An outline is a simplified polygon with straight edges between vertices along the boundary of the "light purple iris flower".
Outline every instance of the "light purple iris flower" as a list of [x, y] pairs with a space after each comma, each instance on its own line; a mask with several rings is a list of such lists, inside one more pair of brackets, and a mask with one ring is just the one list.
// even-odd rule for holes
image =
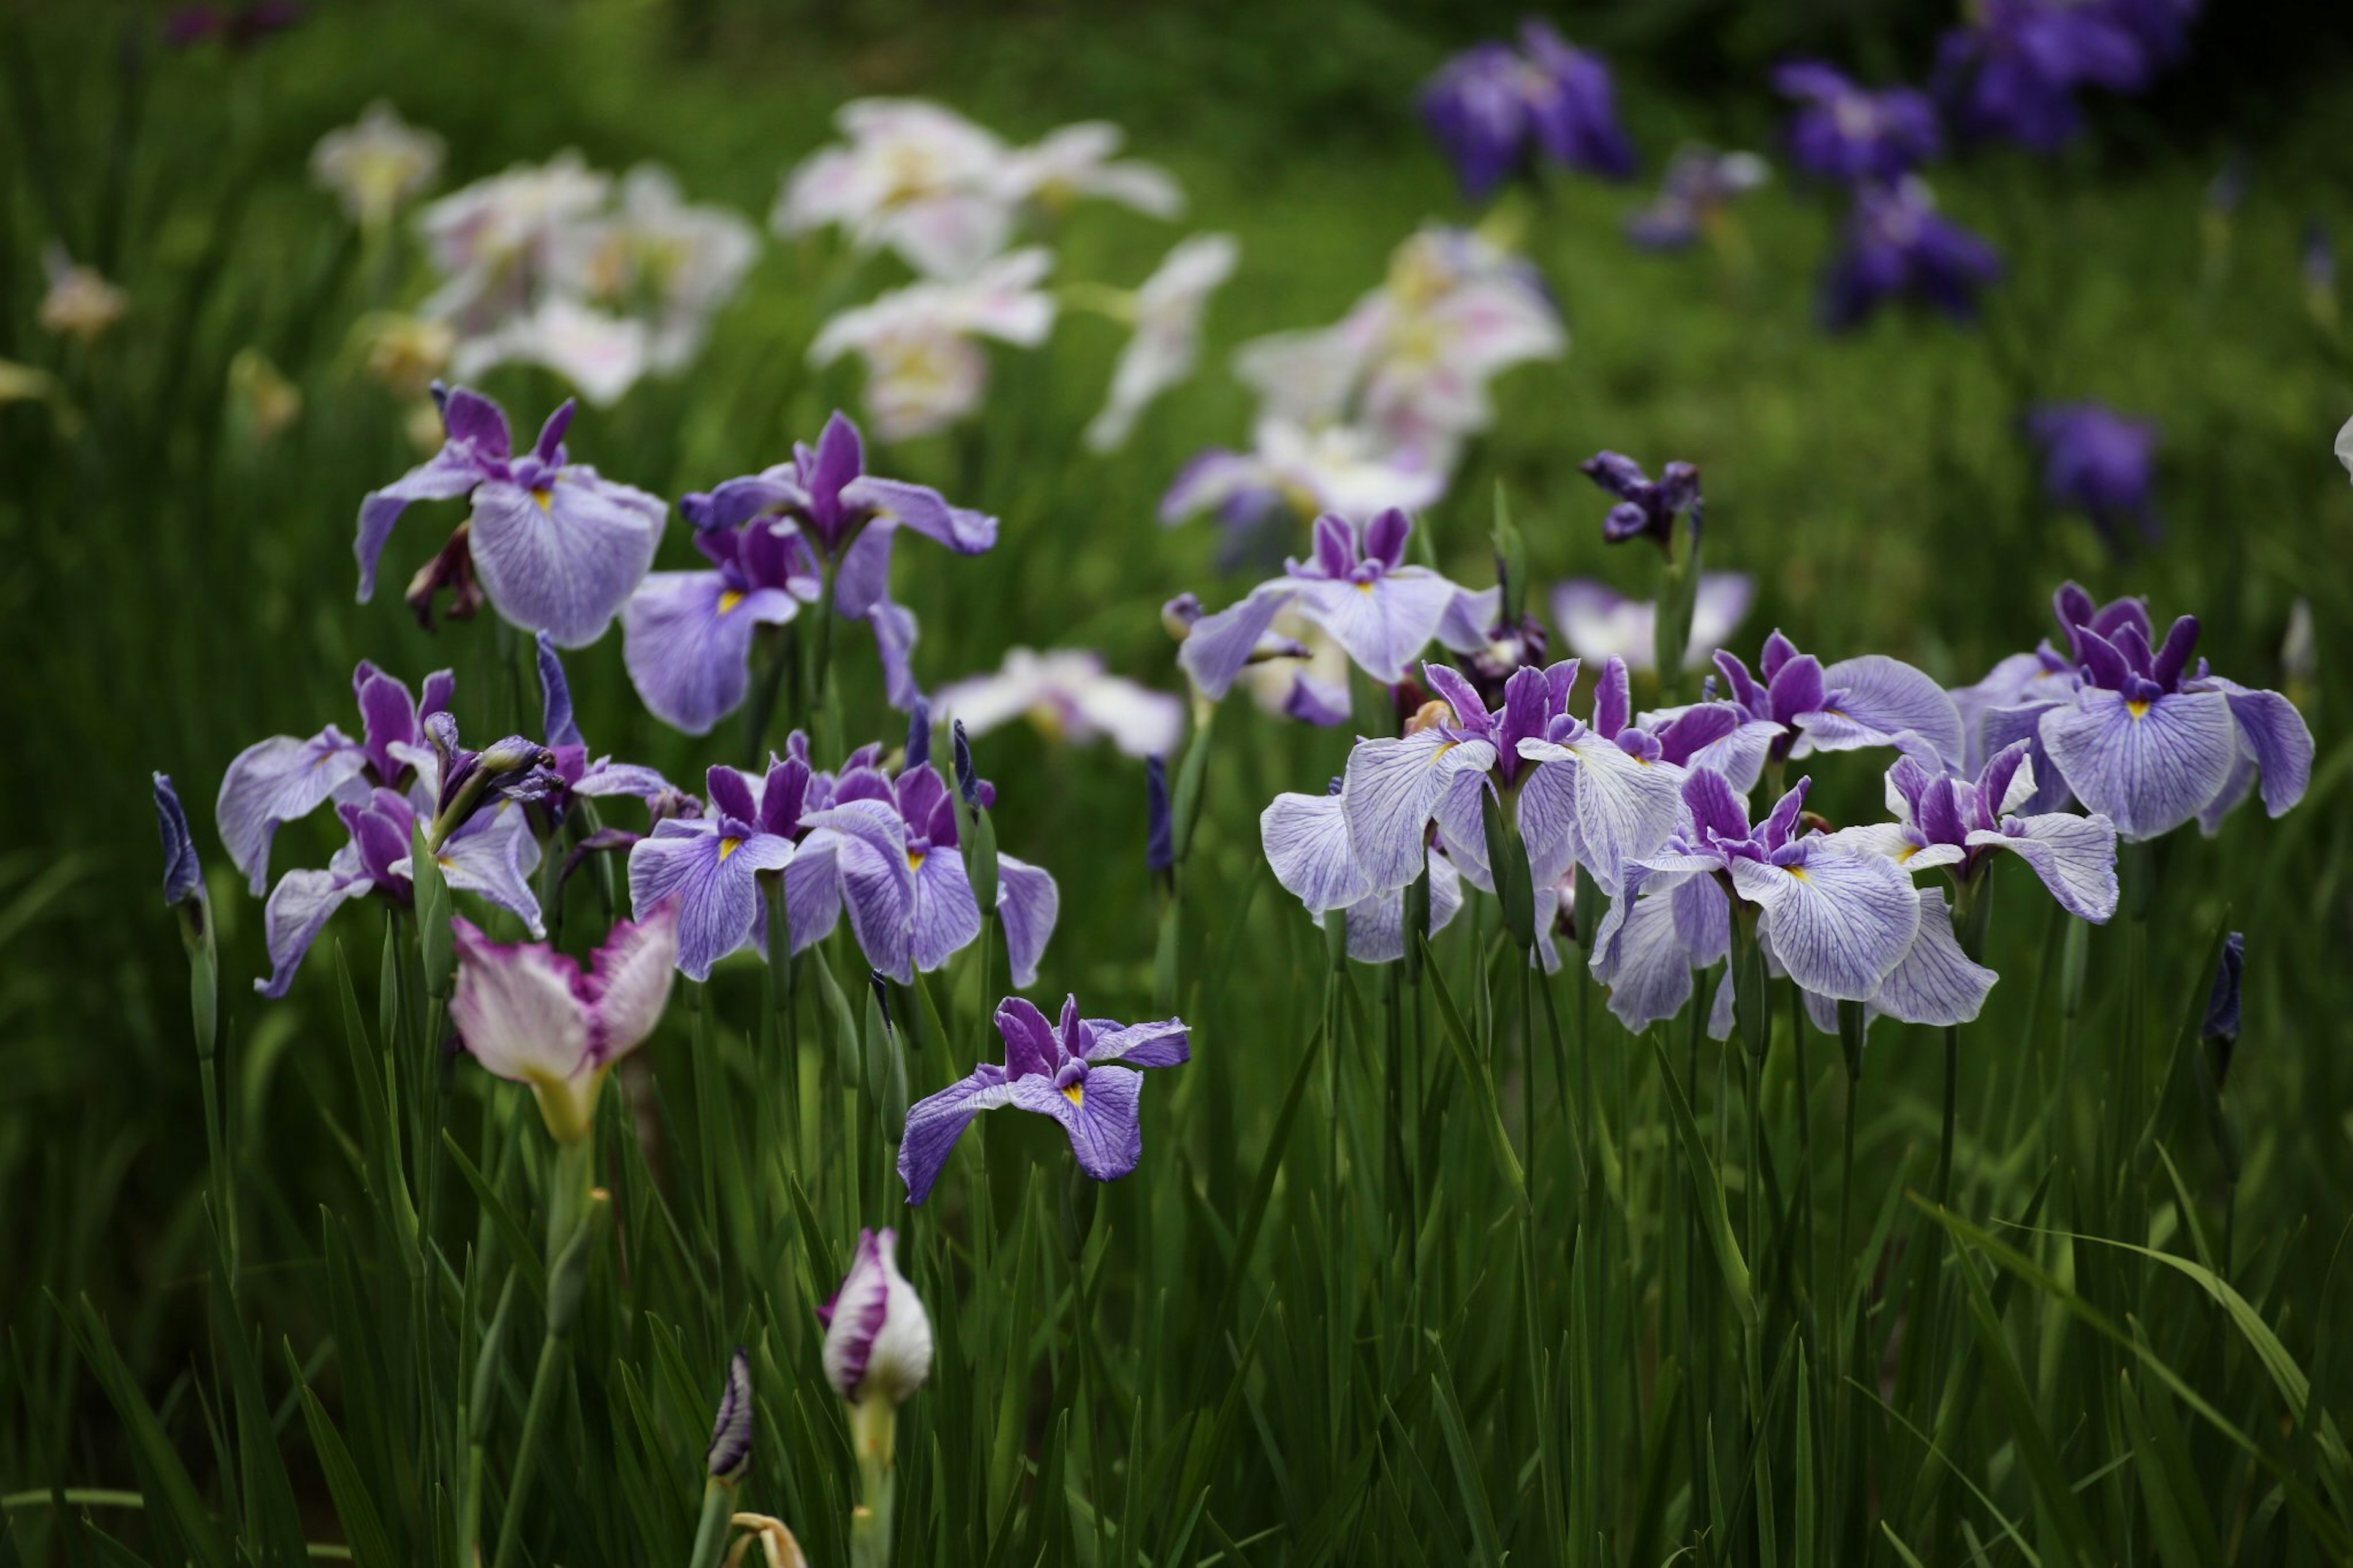
[[1857, 186], [1841, 250], [1830, 268], [1822, 288], [1822, 312], [1827, 326], [1837, 331], [1859, 326], [1886, 302], [1901, 300], [1924, 303], [1959, 321], [1976, 318], [1978, 289], [2002, 275], [2000, 258], [1983, 238], [1939, 214], [1926, 184], [1914, 175], [1891, 184], [1868, 184]]
[[[400, 908], [412, 908], [411, 841], [419, 814], [431, 810], [432, 795], [427, 782], [418, 781], [406, 793], [384, 787], [339, 795], [335, 806], [351, 837], [323, 869], [290, 869], [280, 878], [265, 905], [265, 937], [273, 969], [269, 980], [255, 982], [259, 994], [273, 998], [284, 996], [308, 952], [335, 910], [353, 899], [374, 893]], [[469, 818], [442, 843], [437, 857], [444, 881], [453, 889], [473, 892], [518, 916], [535, 938], [544, 935], [539, 905], [527, 879], [541, 858], [538, 842], [528, 827], [524, 807], [513, 800], [497, 799]]]
[[1650, 250], [1670, 251], [1686, 248], [1704, 237], [1735, 200], [1758, 188], [1770, 179], [1770, 166], [1758, 155], [1744, 152], [1720, 153], [1709, 148], [1694, 146], [1680, 149], [1671, 161], [1657, 197], [1627, 218], [1625, 228], [1630, 241]]
[[365, 800], [373, 788], [405, 789], [423, 773], [438, 788], [438, 773], [421, 721], [448, 709], [454, 691], [454, 677], [447, 670], [433, 672], [424, 682], [421, 703], [403, 682], [363, 660], [353, 672], [353, 689], [361, 716], [362, 738], [353, 740], [332, 724], [307, 739], [279, 735], [249, 746], [232, 761], [224, 776], [216, 802], [217, 828], [232, 862], [248, 879], [251, 893], [259, 897], [268, 885], [270, 847], [279, 825], [305, 816], [330, 799]]
[[1773, 744], [1772, 761], [1806, 757], [1810, 752], [1925, 744], [1950, 762], [1962, 759], [1965, 739], [1959, 713], [1951, 697], [1924, 672], [1884, 655], [1866, 655], [1824, 666], [1776, 630], [1762, 647], [1757, 679], [1738, 658], [1720, 649], [1715, 660], [1727, 685], [1728, 696], [1753, 718], [1788, 727]]
[[[2084, 589], [2070, 582], [2056, 595], [2055, 607], [2071, 643], [2072, 660], [2063, 660], [2050, 649], [2008, 659], [1970, 694], [1984, 748], [1997, 748], [2031, 735], [2054, 773], [2086, 808], [2108, 816], [2127, 842], [2160, 837], [2195, 817], [2209, 836], [2257, 786], [2270, 816], [2281, 816], [2301, 798], [2309, 782], [2315, 744], [2295, 706], [2278, 693], [2244, 688], [2189, 661], [2200, 629], [2195, 616], [2181, 616], [2158, 645], [2144, 604], [2124, 599], [2097, 608]], [[2047, 801], [2047, 784], [2038, 790], [2037, 804]]]
[[1484, 42], [1451, 59], [1424, 89], [1420, 106], [1430, 132], [1453, 163], [1467, 196], [1482, 201], [1507, 179], [1530, 171], [1540, 157], [1609, 179], [1624, 179], [1634, 171], [1634, 151], [1619, 125], [1609, 69], [1599, 58], [1568, 45], [1550, 25], [1533, 20], [1524, 25], [1520, 50], [1500, 41]]
[[582, 647], [598, 638], [649, 569], [667, 515], [665, 503], [645, 491], [600, 478], [593, 468], [571, 464], [563, 441], [575, 408], [568, 400], [551, 415], [531, 450], [516, 456], [506, 416], [498, 404], [465, 387], [438, 392], [447, 442], [431, 460], [363, 500], [355, 547], [360, 574], [358, 599], [364, 604], [374, 594], [380, 556], [396, 523], [410, 502], [471, 498], [464, 549], [442, 552], [411, 593], [429, 598], [436, 573], [457, 584], [471, 570], [503, 618], [526, 630], [549, 632], [562, 647]]
[[[640, 906], [676, 894], [682, 901], [679, 965], [691, 979], [706, 979], [716, 962], [747, 945], [765, 954], [767, 907], [760, 874], [782, 873], [794, 952], [830, 935], [845, 909], [870, 966], [901, 982], [938, 967], [980, 934], [982, 918], [962, 859], [950, 786], [929, 763], [907, 768], [894, 778], [883, 773], [879, 744], [854, 752], [838, 774], [812, 769], [805, 736], [797, 731], [763, 776], [715, 766], [707, 773], [708, 808], [701, 818], [663, 820], [630, 850], [631, 899]], [[1059, 892], [1050, 873], [1000, 852], [998, 906], [1016, 984], [1030, 984], [1059, 911]], [[984, 806], [995, 797], [986, 782], [977, 784]]]
[[1948, 119], [1968, 138], [2010, 140], [2039, 152], [2054, 152], [2075, 134], [2083, 119], [2074, 93], [2085, 85], [2129, 94], [2146, 89], [2159, 68], [2179, 55], [2196, 0], [1982, 0], [1970, 9], [1970, 25], [1949, 31], [1939, 40], [1935, 83]]
[[[1649, 671], [1656, 667], [1655, 604], [1631, 600], [1596, 579], [1579, 577], [1555, 585], [1549, 605], [1567, 651], [1590, 661], [1621, 656], [1634, 671]], [[1755, 596], [1755, 581], [1745, 573], [1703, 572], [1698, 582], [1683, 668], [1694, 668], [1706, 665], [1710, 653], [1731, 637], [1748, 613]]]
[[1820, 177], [1845, 182], [1897, 179], [1941, 154], [1943, 138], [1935, 106], [1926, 94], [1910, 87], [1867, 90], [1829, 64], [1818, 61], [1792, 61], [1776, 68], [1771, 79], [1777, 90], [1801, 104], [1789, 127], [1791, 156], [1800, 168]]
[[892, 542], [903, 526], [967, 556], [990, 550], [999, 534], [996, 518], [951, 505], [933, 489], [865, 473], [862, 437], [856, 424], [837, 410], [814, 447], [797, 443], [793, 460], [681, 499], [681, 509], [717, 571], [656, 574], [632, 599], [624, 616], [627, 660], [633, 679], [650, 710], [689, 733], [702, 733], [741, 703], [747, 686], [746, 660], [754, 625], [791, 620], [800, 603], [814, 602], [829, 574], [838, 613], [870, 624], [878, 638], [891, 703], [904, 711], [920, 694], [909, 661], [917, 629], [913, 616], [889, 597]]
[[2027, 416], [2027, 429], [2043, 453], [2043, 488], [2052, 502], [2084, 511], [2112, 542], [2118, 538], [2123, 523], [2132, 522], [2144, 539], [2154, 539], [2159, 531], [2153, 496], [2159, 431], [2154, 421], [2127, 416], [2097, 403], [2086, 403], [2039, 406]]
[[[1344, 913], [1348, 956], [1361, 963], [1394, 962], [1405, 954], [1404, 888], [1375, 889], [1354, 856], [1340, 779], [1323, 795], [1282, 793], [1262, 811], [1261, 821], [1262, 847], [1279, 883], [1303, 902], [1320, 928], [1334, 910]], [[1430, 888], [1430, 933], [1434, 934], [1449, 924], [1462, 905], [1461, 876], [1444, 848], [1433, 843], [1426, 851]]]
[[[1811, 780], [1802, 779], [1781, 798], [1763, 824], [1751, 827], [1746, 804], [1722, 774], [1694, 768], [1683, 784], [1687, 823], [1661, 853], [1644, 858], [1597, 936], [1591, 963], [1596, 976], [1612, 986], [1611, 1009], [1634, 1027], [1672, 1014], [1653, 1011], [1679, 988], [1685, 998], [1696, 953], [1722, 952], [1714, 900], [1678, 893], [1688, 878], [1706, 877], [1753, 917], [1770, 967], [1817, 997], [1861, 1002], [1909, 1022], [1955, 1024], [1975, 1017], [1996, 976], [1962, 955], [1942, 892], [1916, 889], [1897, 862], [1804, 827], [1802, 805]], [[1734, 1016], [1728, 971], [1711, 1015], [1711, 1031], [1727, 1034]]]
[[1307, 562], [1288, 561], [1284, 576], [1262, 584], [1240, 603], [1193, 623], [1181, 648], [1179, 662], [1206, 697], [1220, 699], [1256, 654], [1279, 614], [1291, 608], [1331, 635], [1359, 668], [1385, 686], [1402, 680], [1410, 663], [1439, 632], [1463, 590], [1428, 568], [1404, 563], [1413, 522], [1403, 511], [1389, 509], [1361, 528], [1335, 514], [1325, 514], [1314, 524], [1314, 553]]
[[1129, 1026], [1104, 1019], [1082, 1019], [1074, 995], [1066, 998], [1058, 1027], [1027, 999], [1008, 996], [997, 1010], [996, 1022], [1007, 1046], [1005, 1064], [983, 1064], [966, 1078], [910, 1108], [897, 1163], [912, 1205], [924, 1203], [959, 1138], [977, 1113], [1007, 1105], [1051, 1117], [1064, 1129], [1080, 1168], [1096, 1181], [1113, 1181], [1132, 1173], [1141, 1159], [1141, 1069], [1177, 1066], [1190, 1059], [1188, 1030], [1181, 1019]]
[[837, 1292], [817, 1310], [824, 1331], [822, 1359], [828, 1379], [839, 1396], [855, 1406], [879, 1401], [893, 1406], [903, 1403], [926, 1382], [934, 1357], [934, 1336], [925, 1308], [895, 1261], [896, 1231], [862, 1229], [850, 1268]]
[[1886, 856], [1911, 872], [1947, 867], [1955, 882], [1967, 885], [1987, 870], [1994, 851], [2012, 852], [2030, 866], [2064, 909], [2083, 920], [2102, 924], [2113, 917], [2118, 901], [2116, 826], [2105, 816], [2061, 811], [2019, 815], [2037, 793], [2029, 744], [2020, 740], [1997, 752], [1974, 779], [1940, 773], [1912, 755], [1899, 759], [1886, 774], [1886, 799], [1894, 822], [1844, 828], [1829, 836], [1830, 840]]

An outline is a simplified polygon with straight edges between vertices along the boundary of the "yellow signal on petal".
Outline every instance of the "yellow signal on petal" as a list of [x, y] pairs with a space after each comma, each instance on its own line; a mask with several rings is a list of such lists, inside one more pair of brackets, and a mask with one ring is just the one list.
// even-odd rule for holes
[[2149, 701], [2142, 700], [2134, 700], [2127, 702], [2126, 706], [2129, 715], [2137, 721], [2146, 716], [2151, 706]]
[[742, 591], [728, 589], [722, 592], [717, 602], [717, 610], [719, 614], [725, 615], [736, 608], [746, 596]]
[[543, 513], [552, 513], [552, 488], [545, 486], [539, 486], [533, 489], [530, 493]]
[[719, 860], [723, 862], [742, 847], [744, 840], [738, 837], [722, 837], [719, 846]]
[[1060, 1089], [1060, 1093], [1074, 1108], [1082, 1106], [1083, 1099], [1083, 1081], [1073, 1083]]

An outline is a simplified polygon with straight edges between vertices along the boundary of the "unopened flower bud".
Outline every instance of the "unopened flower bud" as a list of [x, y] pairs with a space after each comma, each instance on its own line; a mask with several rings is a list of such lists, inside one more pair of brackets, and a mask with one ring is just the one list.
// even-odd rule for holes
[[725, 1387], [715, 1415], [712, 1435], [706, 1455], [707, 1471], [712, 1479], [732, 1482], [740, 1477], [751, 1459], [754, 1436], [754, 1400], [749, 1361], [745, 1352], [740, 1345], [731, 1357]]
[[818, 1310], [825, 1331], [823, 1363], [829, 1383], [842, 1398], [857, 1405], [878, 1399], [895, 1406], [913, 1395], [929, 1377], [934, 1352], [932, 1330], [925, 1309], [895, 1262], [895, 1230], [862, 1230], [850, 1268], [836, 1295]]

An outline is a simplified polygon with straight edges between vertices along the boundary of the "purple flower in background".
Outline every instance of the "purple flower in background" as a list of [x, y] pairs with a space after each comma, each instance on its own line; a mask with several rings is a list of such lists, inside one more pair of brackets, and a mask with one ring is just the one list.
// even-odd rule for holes
[[2001, 275], [2000, 258], [1982, 238], [1939, 215], [1926, 184], [1913, 175], [1894, 184], [1858, 185], [1845, 236], [1845, 246], [1827, 273], [1823, 289], [1823, 315], [1832, 331], [1856, 327], [1892, 299], [1930, 305], [1956, 321], [1972, 320], [1977, 312], [1977, 289]]
[[223, 778], [216, 803], [216, 826], [231, 859], [258, 897], [268, 885], [270, 847], [279, 825], [305, 816], [330, 799], [367, 800], [372, 788], [405, 789], [423, 778], [423, 806], [429, 811], [439, 783], [438, 763], [421, 721], [448, 709], [455, 680], [448, 670], [434, 672], [424, 682], [421, 703], [404, 683], [362, 660], [353, 672], [353, 689], [362, 721], [363, 738], [354, 741], [332, 724], [308, 739], [280, 735], [250, 745], [232, 761]]
[[1702, 500], [1699, 471], [1695, 465], [1682, 461], [1670, 461], [1654, 482], [1638, 462], [1619, 453], [1604, 450], [1578, 465], [1581, 471], [1601, 489], [1620, 499], [1604, 519], [1604, 542], [1617, 544], [1639, 537], [1650, 537], [1662, 551], [1672, 552], [1675, 520], [1685, 512], [1691, 513], [1694, 537], [1700, 527]]
[[895, 1406], [913, 1395], [928, 1378], [934, 1356], [933, 1331], [923, 1303], [895, 1263], [896, 1231], [886, 1227], [879, 1232], [862, 1228], [850, 1269], [834, 1296], [818, 1309], [818, 1317], [825, 1331], [822, 1358], [828, 1379], [839, 1396], [855, 1406], [881, 1401]]
[[2064, 909], [2080, 919], [2102, 924], [2113, 917], [2118, 901], [2116, 826], [2104, 816], [2057, 812], [2017, 815], [2037, 794], [2028, 742], [2020, 740], [1997, 752], [1974, 779], [1941, 773], [1913, 756], [1901, 757], [1886, 774], [1886, 800], [1894, 822], [1841, 829], [1830, 839], [1888, 857], [1911, 872], [1947, 867], [1955, 881], [1967, 885], [1989, 869], [1993, 851], [2012, 852], [2030, 866]]
[[2010, 140], [2043, 153], [2055, 151], [2079, 130], [2083, 114], [2074, 95], [2084, 85], [2130, 94], [2145, 89], [2158, 70], [2181, 54], [2195, 0], [1979, 0], [1968, 26], [1947, 32], [1939, 41], [1934, 87], [1952, 123], [1971, 140]]
[[1635, 153], [1617, 121], [1613, 85], [1607, 67], [1599, 58], [1571, 47], [1546, 23], [1532, 19], [1523, 25], [1520, 49], [1500, 41], [1484, 42], [1451, 59], [1424, 89], [1420, 106], [1431, 133], [1454, 165], [1468, 197], [1482, 201], [1510, 177], [1530, 172], [1539, 157], [1604, 177], [1620, 180], [1632, 174]]
[[2226, 1068], [2229, 1053], [2236, 1044], [2242, 1026], [2244, 940], [2242, 931], [2229, 931], [2223, 943], [2200, 1032], [2202, 1040], [2220, 1048]]
[[1867, 90], [1828, 64], [1817, 61], [1793, 61], [1777, 68], [1772, 75], [1776, 90], [1801, 104], [1792, 121], [1788, 136], [1792, 156], [1799, 167], [1821, 178], [1848, 182], [1896, 180], [1941, 155], [1942, 133], [1934, 105], [1926, 94], [1908, 87]]
[[[2154, 647], [2146, 608], [2131, 600], [2095, 612], [2089, 595], [2071, 583], [2057, 595], [2060, 617], [2070, 637], [2078, 677], [2072, 693], [2041, 705], [2033, 720], [2042, 747], [2079, 801], [2111, 818], [2127, 841], [2159, 837], [2195, 816], [2209, 836], [2257, 785], [2270, 816], [2280, 816], [2301, 798], [2309, 782], [2314, 746], [2309, 730], [2293, 704], [2278, 693], [2249, 689], [2211, 673], [2204, 660], [2189, 663], [2200, 630], [2195, 616], [2181, 616]], [[1986, 714], [1986, 734], [2006, 733], [2026, 716], [2015, 706]]]
[[551, 1135], [565, 1143], [589, 1136], [597, 1096], [613, 1064], [649, 1037], [666, 1007], [674, 977], [679, 915], [674, 903], [653, 907], [639, 921], [617, 921], [584, 973], [577, 960], [543, 943], [500, 944], [461, 917], [452, 920], [459, 964], [449, 1017], [468, 1052], [492, 1075], [532, 1087]]
[[1767, 638], [1761, 651], [1757, 679], [1737, 657], [1719, 649], [1715, 660], [1727, 685], [1729, 697], [1753, 719], [1788, 727], [1773, 746], [1773, 759], [1802, 758], [1814, 751], [1833, 752], [1894, 744], [1907, 750], [1923, 743], [1941, 757], [1957, 762], [1964, 753], [1964, 730], [1954, 701], [1933, 679], [1916, 668], [1883, 655], [1867, 655], [1824, 666], [1813, 656], [1802, 653], [1778, 629]]
[[790, 620], [796, 602], [813, 602], [821, 589], [812, 575], [830, 576], [835, 609], [845, 617], [866, 620], [875, 630], [892, 707], [907, 710], [919, 694], [908, 660], [917, 631], [913, 616], [889, 597], [892, 539], [903, 526], [966, 555], [985, 552], [997, 542], [998, 521], [981, 512], [950, 506], [935, 489], [865, 473], [862, 437], [855, 423], [837, 410], [814, 447], [797, 443], [793, 460], [681, 499], [681, 509], [718, 572], [657, 574], [631, 602], [624, 622], [628, 668], [650, 710], [690, 733], [701, 733], [741, 702], [747, 684], [745, 663], [753, 622]]
[[2043, 489], [2053, 502], [2083, 510], [2112, 542], [2118, 537], [2123, 522], [2131, 521], [2144, 538], [2154, 539], [2159, 531], [2153, 498], [2158, 429], [2153, 421], [2126, 416], [2097, 403], [2045, 405], [2028, 415], [2027, 428], [2043, 452]]
[[166, 905], [174, 908], [192, 901], [201, 904], [206, 897], [201, 866], [191, 835], [186, 816], [170, 776], [159, 772], [153, 773], [153, 787], [165, 864], [164, 888]]
[[1389, 509], [1361, 528], [1328, 513], [1314, 525], [1314, 552], [1307, 562], [1288, 561], [1284, 575], [1261, 584], [1241, 602], [1193, 623], [1178, 659], [1201, 693], [1214, 700], [1225, 694], [1283, 610], [1295, 608], [1302, 617], [1329, 633], [1365, 672], [1385, 686], [1402, 680], [1408, 666], [1433, 638], [1462, 590], [1428, 568], [1404, 563], [1413, 523], [1403, 511]]
[[1007, 1045], [1005, 1064], [983, 1064], [966, 1078], [909, 1109], [897, 1163], [912, 1205], [925, 1201], [955, 1145], [975, 1117], [984, 1110], [1008, 1106], [1051, 1117], [1064, 1129], [1080, 1168], [1096, 1181], [1113, 1181], [1134, 1171], [1143, 1152], [1140, 1121], [1141, 1069], [1178, 1066], [1189, 1059], [1189, 1033], [1181, 1019], [1130, 1026], [1105, 1019], [1082, 1019], [1074, 994], [1066, 999], [1058, 1026], [1025, 998], [1008, 997], [996, 1012], [996, 1024]]
[[[905, 983], [916, 970], [934, 970], [980, 934], [980, 911], [964, 866], [949, 786], [929, 763], [903, 769], [895, 778], [883, 772], [879, 744], [854, 752], [837, 775], [810, 767], [806, 737], [797, 731], [762, 776], [714, 766], [707, 775], [710, 807], [702, 818], [663, 820], [630, 850], [631, 900], [641, 906], [675, 894], [683, 899], [679, 963], [691, 979], [704, 980], [716, 962], [746, 945], [765, 952], [767, 908], [760, 875], [782, 873], [793, 952], [800, 952], [832, 932], [845, 908], [870, 966]], [[1000, 852], [998, 905], [1016, 984], [1029, 984], [1057, 918], [1060, 896], [1050, 873]], [[977, 785], [983, 805], [995, 798], [984, 781]]]
[[[1550, 602], [1554, 618], [1569, 652], [1589, 661], [1622, 657], [1632, 671], [1647, 671], [1655, 668], [1655, 604], [1630, 599], [1596, 579], [1576, 577], [1555, 585]], [[1747, 614], [1755, 595], [1755, 581], [1744, 573], [1703, 572], [1698, 585], [1683, 668], [1692, 669], [1706, 664], [1710, 653], [1731, 637]]]
[[1628, 217], [1625, 227], [1630, 239], [1645, 248], [1665, 251], [1684, 248], [1701, 240], [1717, 223], [1735, 199], [1764, 185], [1770, 178], [1770, 165], [1754, 153], [1740, 152], [1720, 153], [1702, 146], [1680, 149], [1671, 162], [1659, 194], [1652, 202]]
[[234, 51], [241, 52], [303, 21], [307, 8], [297, 0], [252, 0], [239, 5], [196, 4], [179, 6], [167, 15], [163, 25], [164, 42], [172, 48], [186, 48], [216, 37]]
[[600, 478], [593, 468], [571, 464], [563, 440], [575, 410], [570, 400], [551, 415], [531, 450], [515, 455], [505, 413], [496, 403], [465, 387], [437, 390], [448, 439], [437, 457], [363, 500], [356, 540], [360, 603], [373, 598], [380, 556], [397, 521], [410, 502], [471, 498], [463, 550], [442, 552], [410, 589], [412, 604], [443, 583], [462, 587], [470, 572], [503, 618], [528, 631], [548, 631], [562, 647], [580, 647], [596, 640], [648, 573], [666, 519], [666, 504], [648, 492]]

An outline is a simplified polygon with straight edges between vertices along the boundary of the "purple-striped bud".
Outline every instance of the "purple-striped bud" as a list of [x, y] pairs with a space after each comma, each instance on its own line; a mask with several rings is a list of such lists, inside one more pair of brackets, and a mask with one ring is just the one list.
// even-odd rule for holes
[[740, 1477], [751, 1459], [754, 1434], [754, 1406], [750, 1368], [746, 1352], [739, 1345], [730, 1362], [726, 1384], [715, 1417], [712, 1435], [706, 1455], [708, 1474], [713, 1479], [732, 1482]]
[[153, 786], [165, 861], [164, 893], [167, 906], [176, 907], [202, 900], [204, 886], [201, 867], [185, 813], [170, 776], [159, 772], [153, 773]]
[[837, 1294], [818, 1310], [826, 1332], [822, 1358], [828, 1380], [839, 1396], [854, 1405], [882, 1398], [893, 1405], [902, 1403], [926, 1382], [933, 1360], [933, 1335], [926, 1310], [895, 1262], [896, 1231], [863, 1229], [850, 1268]]

